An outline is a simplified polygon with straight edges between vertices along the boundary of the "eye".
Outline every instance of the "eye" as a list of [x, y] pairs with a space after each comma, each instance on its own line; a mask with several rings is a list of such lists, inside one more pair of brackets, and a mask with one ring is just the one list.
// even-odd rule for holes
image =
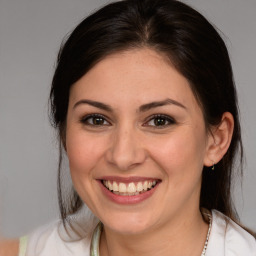
[[169, 116], [163, 115], [154, 115], [151, 119], [144, 124], [144, 126], [150, 126], [158, 128], [165, 128], [165, 127], [170, 125], [175, 124], [175, 120]]
[[90, 114], [92, 115], [88, 115], [82, 118], [81, 121], [83, 124], [93, 126], [109, 126], [110, 124], [103, 115], [97, 114]]

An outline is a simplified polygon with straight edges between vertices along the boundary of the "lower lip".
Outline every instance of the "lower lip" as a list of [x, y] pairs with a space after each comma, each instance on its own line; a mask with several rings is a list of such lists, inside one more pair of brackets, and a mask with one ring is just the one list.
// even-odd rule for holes
[[123, 196], [115, 194], [110, 191], [104, 186], [100, 180], [98, 180], [98, 181], [103, 192], [110, 200], [118, 204], [136, 204], [141, 202], [151, 197], [156, 190], [159, 184], [159, 183], [156, 184], [154, 188], [152, 188], [152, 189], [140, 194], [131, 196]]

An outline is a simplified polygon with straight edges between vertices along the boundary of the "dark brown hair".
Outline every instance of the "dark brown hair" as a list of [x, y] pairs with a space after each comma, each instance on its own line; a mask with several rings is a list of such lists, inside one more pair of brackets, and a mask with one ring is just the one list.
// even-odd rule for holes
[[205, 167], [203, 168], [200, 206], [209, 209], [216, 209], [233, 219], [237, 221], [237, 215], [232, 200], [231, 191], [233, 178], [235, 174], [235, 159], [238, 159], [239, 172], [242, 172], [241, 164], [243, 157], [243, 149], [242, 145], [236, 91], [234, 83], [231, 65], [227, 49], [223, 40], [214, 27], [199, 13], [182, 2], [173, 0], [126, 0], [112, 3], [102, 8], [85, 19], [75, 28], [61, 48], [58, 57], [56, 70], [53, 78], [50, 96], [52, 121], [54, 126], [58, 129], [60, 138], [60, 158], [58, 180], [59, 204], [62, 218], [65, 222], [68, 215], [78, 212], [83, 203], [75, 190], [69, 196], [64, 196], [61, 181], [61, 173], [62, 141], [65, 145], [65, 129], [70, 87], [98, 62], [112, 53], [130, 49], [148, 47], [166, 56], [176, 68], [190, 83], [191, 88], [203, 111], [206, 127], [219, 124], [223, 113], [230, 112], [234, 118], [234, 131], [231, 144], [226, 154], [216, 166], [214, 172]]

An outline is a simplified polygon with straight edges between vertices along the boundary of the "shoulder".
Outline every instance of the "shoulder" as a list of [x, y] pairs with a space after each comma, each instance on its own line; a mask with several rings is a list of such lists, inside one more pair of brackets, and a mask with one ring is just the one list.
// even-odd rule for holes
[[1, 255], [8, 256], [16, 256], [18, 255], [19, 247], [19, 241], [18, 239], [16, 240], [0, 240], [0, 255], [3, 256]]
[[41, 227], [37, 229], [28, 235], [28, 239], [26, 255], [49, 256], [49, 255], [54, 256], [61, 256], [63, 255], [68, 256], [74, 255], [81, 256], [79, 255], [87, 256], [87, 252], [89, 253], [90, 239], [71, 239], [64, 228], [61, 221], [56, 221]]
[[209, 241], [207, 252], [207, 256], [217, 255], [222, 256], [231, 256], [235, 255], [239, 256], [241, 255], [252, 256], [256, 256], [256, 241], [254, 237], [233, 221], [229, 218], [223, 214], [218, 211], [214, 210], [212, 212], [212, 228]]

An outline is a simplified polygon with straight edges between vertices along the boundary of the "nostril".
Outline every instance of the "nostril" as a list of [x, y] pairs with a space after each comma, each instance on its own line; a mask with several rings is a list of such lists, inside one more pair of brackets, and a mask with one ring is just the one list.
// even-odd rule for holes
[[114, 165], [119, 169], [119, 170], [124, 171], [130, 170], [145, 162], [146, 156], [143, 152], [139, 152], [139, 150], [130, 151], [122, 152], [115, 150], [117, 151], [111, 151], [109, 150], [106, 154], [106, 160], [109, 164]]
[[129, 170], [143, 163], [146, 159], [146, 155], [144, 150], [140, 144], [140, 139], [136, 135], [136, 131], [132, 131], [132, 128], [123, 128], [116, 132], [115, 137], [111, 138], [110, 145], [106, 152], [105, 157], [106, 155], [106, 160], [109, 164], [114, 165], [120, 170], [125, 171]]

